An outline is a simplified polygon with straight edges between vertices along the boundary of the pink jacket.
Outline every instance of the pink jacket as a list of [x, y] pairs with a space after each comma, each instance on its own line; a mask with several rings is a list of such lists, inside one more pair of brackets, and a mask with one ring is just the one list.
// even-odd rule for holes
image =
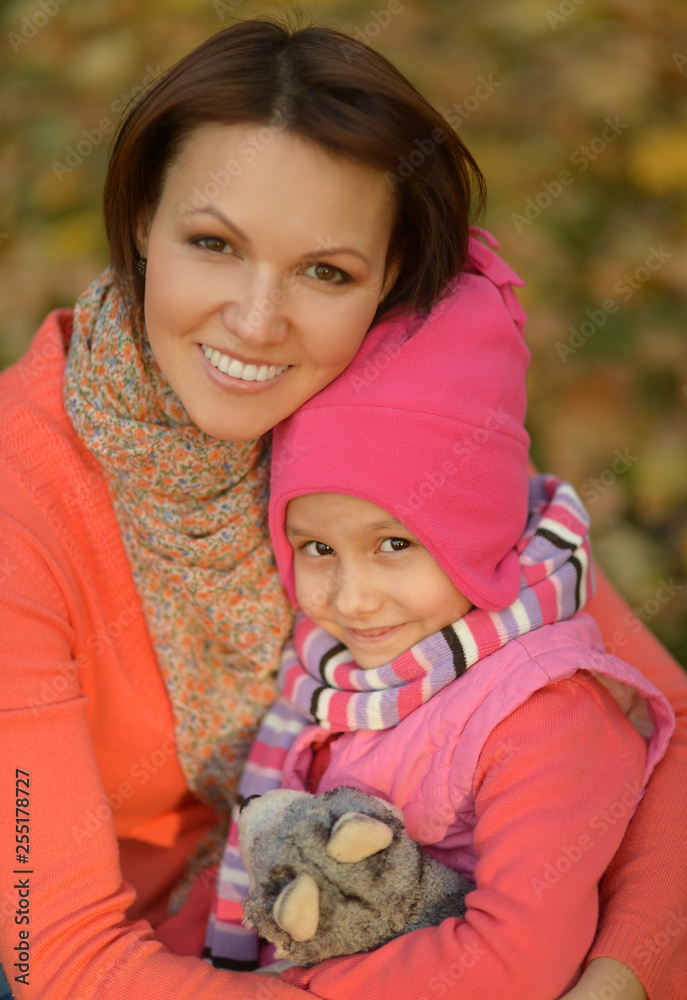
[[[409, 836], [430, 848], [431, 855], [472, 877], [477, 861], [473, 840], [476, 819], [473, 781], [482, 749], [494, 728], [542, 687], [572, 676], [578, 670], [590, 671], [608, 688], [629, 720], [648, 742], [643, 781], [628, 792], [632, 797], [632, 808], [625, 817], [629, 823], [655, 765], [662, 758], [675, 723], [669, 701], [632, 666], [604, 652], [597, 625], [586, 613], [578, 613], [570, 620], [543, 627], [509, 643], [480, 662], [393, 728], [379, 731], [361, 730], [344, 734], [331, 745], [331, 761], [317, 790], [321, 793], [347, 783], [392, 802], [403, 810]], [[298, 736], [284, 764], [283, 788], [304, 789], [312, 753], [309, 746], [328, 735], [320, 726], [309, 726]]]

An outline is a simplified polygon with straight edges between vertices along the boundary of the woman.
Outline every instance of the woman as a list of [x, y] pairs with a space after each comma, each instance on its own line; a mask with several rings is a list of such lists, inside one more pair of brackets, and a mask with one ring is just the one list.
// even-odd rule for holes
[[[213, 969], [197, 959], [213, 882], [212, 868], [240, 765], [260, 715], [274, 696], [274, 670], [292, 619], [274, 569], [265, 520], [270, 428], [339, 374], [353, 358], [369, 327], [396, 310], [429, 310], [465, 259], [470, 209], [483, 203], [483, 178], [469, 153], [435, 110], [382, 57], [337, 31], [312, 27], [295, 33], [267, 21], [245, 21], [215, 35], [161, 78], [126, 118], [115, 145], [105, 189], [105, 216], [113, 264], [69, 310], [49, 315], [24, 358], [2, 375], [4, 615], [2, 729], [5, 803], [15, 797], [23, 832], [4, 831], [4, 886], [2, 960], [16, 997], [157, 997], [298, 996], [295, 986]], [[672, 996], [683, 972], [671, 937], [657, 960], [641, 957], [685, 896], [674, 846], [656, 842], [655, 829], [683, 829], [686, 807], [676, 791], [686, 766], [687, 682], [644, 628], [625, 654], [671, 697], [681, 727], [602, 886], [600, 928], [588, 972], [570, 997], [605, 988], [614, 975], [618, 997]], [[624, 606], [604, 585], [592, 606], [607, 637], [630, 631]], [[412, 176], [397, 173], [398, 157], [421, 151]], [[169, 892], [176, 886], [180, 912], [166, 920]], [[665, 914], [648, 905], [649, 892], [663, 901]], [[641, 984], [618, 959], [641, 971]]]

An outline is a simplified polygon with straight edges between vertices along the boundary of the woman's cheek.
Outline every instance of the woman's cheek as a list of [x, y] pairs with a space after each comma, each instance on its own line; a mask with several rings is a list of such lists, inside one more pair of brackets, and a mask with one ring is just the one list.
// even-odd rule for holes
[[320, 329], [318, 350], [319, 360], [323, 367], [339, 368], [337, 374], [344, 370], [355, 356], [364, 339], [376, 310], [376, 304], [373, 308], [349, 310], [342, 321], [341, 314], [322, 318]]

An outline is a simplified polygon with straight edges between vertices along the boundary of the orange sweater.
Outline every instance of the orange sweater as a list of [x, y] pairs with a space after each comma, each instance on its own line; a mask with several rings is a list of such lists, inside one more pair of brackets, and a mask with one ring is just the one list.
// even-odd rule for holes
[[[204, 1000], [263, 996], [277, 999], [304, 995], [288, 983], [217, 970], [193, 957], [202, 938], [212, 882], [200, 880], [190, 903], [175, 919], [165, 922], [166, 899], [188, 852], [213, 822], [213, 813], [189, 795], [174, 752], [171, 708], [157, 667], [108, 492], [95, 459], [77, 437], [62, 407], [62, 384], [71, 313], [63, 309], [48, 316], [24, 358], [0, 376], [0, 538], [0, 601], [4, 612], [0, 650], [0, 958], [17, 998], [79, 1000], [96, 996], [116, 1000], [139, 995], [155, 1000], [178, 994]], [[627, 609], [604, 583], [591, 607], [610, 641], [620, 644], [623, 633], [631, 641], [618, 653], [637, 665], [672, 699], [679, 728], [601, 888], [602, 924], [592, 954], [616, 956], [636, 970], [652, 998], [684, 1000], [687, 966], [668, 925], [669, 912], [679, 913], [687, 894], [683, 832], [687, 827], [687, 680], [646, 629], [622, 622]], [[22, 833], [15, 842], [16, 775], [29, 772], [28, 796], [20, 789]], [[29, 940], [29, 986], [15, 979], [22, 972], [13, 965]], [[162, 941], [187, 954], [170, 954]]]

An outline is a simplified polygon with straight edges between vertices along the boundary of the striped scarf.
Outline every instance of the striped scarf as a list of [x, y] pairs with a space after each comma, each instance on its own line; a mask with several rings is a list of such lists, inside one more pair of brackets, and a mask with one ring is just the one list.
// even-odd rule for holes
[[[285, 645], [279, 679], [282, 695], [263, 720], [245, 766], [238, 788], [240, 800], [280, 786], [283, 764], [294, 741], [304, 727], [313, 723], [332, 732], [390, 729], [479, 661], [512, 640], [544, 625], [567, 619], [586, 604], [595, 587], [588, 536], [589, 518], [573, 487], [551, 476], [539, 475], [530, 479], [528, 525], [517, 547], [521, 568], [521, 591], [515, 602], [499, 613], [473, 609], [457, 622], [433, 634], [382, 667], [365, 670], [357, 667], [346, 647], [299, 612], [292, 639]], [[248, 878], [238, 851], [236, 807], [218, 880], [206, 938], [205, 957], [218, 967], [247, 970], [269, 961], [270, 951], [260, 955], [258, 937], [242, 925], [242, 902], [248, 891]]]

